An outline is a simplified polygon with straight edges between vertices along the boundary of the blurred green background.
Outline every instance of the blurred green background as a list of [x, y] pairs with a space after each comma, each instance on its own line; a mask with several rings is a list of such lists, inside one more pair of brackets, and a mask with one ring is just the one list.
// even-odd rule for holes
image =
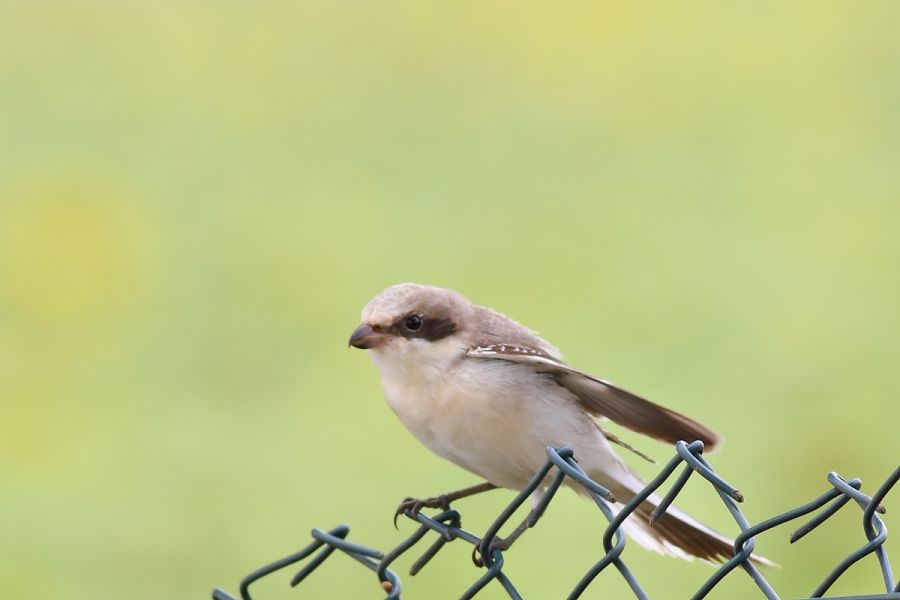
[[[397, 501], [476, 483], [473, 477], [427, 453], [401, 426], [382, 399], [378, 377], [364, 353], [345, 347], [363, 305], [383, 287], [406, 280], [448, 285], [539, 330], [577, 365], [697, 417], [723, 433], [729, 442], [711, 462], [747, 496], [746, 513], [755, 522], [824, 492], [828, 470], [861, 477], [870, 492], [898, 462], [900, 191], [900, 5], [894, 3], [525, 3], [257, 2], [210, 3], [0, 2], [0, 590], [5, 598], [204, 598], [217, 584], [234, 591], [245, 572], [307, 544], [309, 528], [351, 523], [351, 539], [387, 550], [413, 529], [389, 524]], [[603, 523], [596, 508], [563, 492], [540, 527], [528, 533], [508, 557], [508, 572], [527, 598], [559, 598], [599, 556]], [[785, 566], [769, 575], [784, 597], [807, 595], [836, 561], [863, 542], [857, 511], [849, 510], [793, 548], [786, 529], [761, 537], [759, 549]], [[259, 598], [379, 597], [374, 577], [344, 557], [334, 557], [299, 590], [288, 590], [285, 577], [259, 584]], [[656, 556], [633, 547], [628, 562], [653, 598], [683, 597], [711, 573], [710, 567]], [[456, 543], [416, 578], [404, 577], [409, 598], [454, 598], [478, 577], [466, 547]], [[725, 532], [736, 531], [719, 500], [698, 480], [679, 504]], [[462, 505], [466, 526], [480, 532], [512, 494], [497, 491]], [[878, 592], [881, 581], [869, 558], [843, 578], [834, 592]], [[736, 572], [712, 597], [754, 597], [746, 575]], [[625, 585], [608, 572], [585, 597], [623, 597]], [[629, 436], [638, 447], [665, 461], [672, 449]]]

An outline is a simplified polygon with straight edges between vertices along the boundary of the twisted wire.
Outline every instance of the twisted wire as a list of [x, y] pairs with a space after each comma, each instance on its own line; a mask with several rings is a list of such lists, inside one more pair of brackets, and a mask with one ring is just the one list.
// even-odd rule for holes
[[[727, 575], [739, 567], [747, 573], [763, 597], [769, 600], [781, 600], [779, 595], [751, 560], [759, 534], [812, 513], [817, 514], [794, 530], [790, 543], [798, 541], [827, 521], [852, 500], [862, 509], [862, 527], [866, 542], [835, 565], [811, 593], [809, 598], [821, 598], [851, 566], [870, 554], [875, 556], [885, 594], [852, 597], [873, 600], [900, 600], [900, 582], [895, 583], [886, 549], [887, 527], [880, 515], [886, 512], [882, 502], [900, 478], [900, 465], [891, 473], [871, 497], [861, 492], [862, 482], [858, 479], [845, 480], [833, 471], [826, 478], [830, 486], [820, 497], [751, 526], [738, 506], [745, 499], [740, 491], [717, 474], [703, 456], [703, 444], [699, 441], [688, 443], [681, 441], [675, 444], [675, 455], [640, 492], [620, 509], [613, 508], [611, 492], [588, 477], [576, 462], [572, 447], [547, 448], [547, 461], [480, 536], [463, 529], [461, 514], [452, 508], [431, 516], [408, 509], [403, 514], [420, 526], [387, 553], [346, 540], [351, 528], [342, 524], [330, 530], [312, 529], [313, 541], [301, 550], [258, 569], [245, 577], [239, 585], [240, 600], [254, 600], [249, 587], [259, 579], [309, 559], [290, 580], [291, 587], [299, 585], [337, 551], [351, 558], [374, 573], [379, 586], [372, 591], [384, 600], [401, 600], [402, 581], [390, 567], [397, 559], [411, 551], [429, 534], [438, 534], [433, 542], [410, 566], [410, 576], [418, 573], [449, 543], [459, 540], [473, 546], [473, 555], [484, 570], [460, 595], [461, 600], [472, 599], [491, 583], [498, 584], [512, 600], [524, 598], [504, 571], [506, 557], [503, 550], [492, 544], [501, 529], [521, 506], [550, 478], [542, 497], [532, 511], [527, 527], [536, 525], [564, 481], [583, 487], [608, 522], [603, 534], [603, 554], [586, 572], [568, 593], [568, 600], [577, 600], [611, 564], [639, 600], [650, 600], [624, 559], [626, 541], [620, 526], [643, 501], [669, 480], [680, 466], [685, 466], [651, 515], [652, 523], [666, 511], [695, 472], [709, 483], [732, 516], [740, 531], [734, 542], [734, 554], [715, 571], [691, 597], [695, 600], [705, 598]], [[220, 587], [212, 591], [213, 600], [238, 600]]]

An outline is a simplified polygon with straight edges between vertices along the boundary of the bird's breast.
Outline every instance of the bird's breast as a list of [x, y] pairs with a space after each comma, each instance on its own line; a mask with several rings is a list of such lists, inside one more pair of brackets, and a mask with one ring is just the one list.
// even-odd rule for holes
[[497, 485], [513, 488], [520, 488], [546, 459], [545, 446], [575, 442], [574, 438], [597, 433], [586, 417], [555, 384], [540, 376], [511, 363], [464, 358], [453, 365], [437, 369], [415, 363], [380, 365], [383, 389], [388, 403], [408, 430], [433, 452]]

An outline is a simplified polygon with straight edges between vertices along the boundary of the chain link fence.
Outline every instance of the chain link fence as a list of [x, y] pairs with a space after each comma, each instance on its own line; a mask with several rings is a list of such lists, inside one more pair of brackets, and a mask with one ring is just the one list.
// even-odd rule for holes
[[[548, 448], [546, 463], [480, 537], [462, 528], [460, 512], [448, 509], [431, 516], [407, 509], [404, 514], [420, 525], [416, 531], [387, 553], [348, 541], [349, 527], [343, 524], [327, 531], [316, 529], [312, 531], [313, 541], [300, 551], [256, 570], [241, 581], [239, 591], [241, 600], [254, 600], [249, 587], [260, 579], [304, 560], [309, 560], [290, 580], [290, 586], [297, 586], [337, 550], [374, 572], [378, 583], [373, 585], [373, 597], [400, 600], [403, 589], [400, 578], [390, 567], [397, 558], [409, 552], [431, 533], [437, 534], [432, 543], [411, 565], [410, 574], [415, 575], [448, 543], [458, 540], [473, 545], [473, 559], [484, 571], [460, 596], [464, 600], [475, 598], [488, 584], [500, 585], [510, 598], [517, 600], [523, 597], [504, 571], [505, 555], [493, 542], [501, 529], [536, 490], [550, 481], [542, 498], [534, 507], [522, 527], [535, 525], [566, 478], [585, 488], [609, 523], [603, 535], [604, 553], [566, 595], [569, 600], [579, 598], [610, 566], [625, 580], [637, 599], [649, 598], [625, 562], [626, 540], [619, 526], [639, 505], [684, 466], [657, 509], [655, 517], [665, 511], [695, 473], [707, 481], [728, 509], [741, 531], [734, 543], [734, 555], [720, 566], [693, 595], [693, 599], [705, 598], [729, 573], [739, 568], [745, 571], [758, 588], [761, 597], [776, 600], [780, 597], [751, 560], [758, 534], [816, 512], [792, 533], [791, 542], [796, 542], [829, 519], [851, 501], [863, 511], [862, 526], [866, 542], [839, 562], [810, 594], [809, 598], [822, 598], [851, 565], [869, 555], [873, 555], [883, 580], [884, 594], [851, 597], [873, 600], [900, 600], [900, 583], [895, 583], [884, 543], [887, 537], [887, 528], [880, 515], [886, 513], [882, 501], [900, 478], [900, 465], [895, 469], [871, 497], [861, 492], [861, 480], [846, 480], [833, 472], [828, 474], [829, 489], [810, 502], [751, 526], [739, 508], [742, 494], [717, 474], [702, 455], [703, 443], [696, 441], [692, 443], [677, 442], [675, 455], [646, 487], [618, 512], [612, 507], [608, 490], [588, 477], [576, 461], [571, 447]], [[212, 593], [213, 600], [238, 600], [218, 587]]]

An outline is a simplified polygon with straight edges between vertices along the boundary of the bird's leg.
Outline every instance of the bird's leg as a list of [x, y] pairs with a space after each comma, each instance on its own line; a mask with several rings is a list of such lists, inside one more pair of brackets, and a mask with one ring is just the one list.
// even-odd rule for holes
[[[502, 551], [506, 550], [528, 529], [534, 526], [542, 516], [546, 507], [539, 505], [545, 491], [539, 489], [532, 494], [532, 508], [524, 519], [513, 531], [510, 535], [505, 538], [495, 537], [491, 542], [489, 546], [489, 552], [498, 549]], [[476, 566], [483, 567], [483, 560], [477, 555], [478, 547], [473, 550], [472, 559]]]
[[394, 519], [394, 525], [397, 526], [397, 517], [410, 509], [413, 515], [417, 514], [423, 508], [441, 508], [447, 511], [451, 502], [464, 498], [495, 489], [498, 487], [490, 482], [485, 482], [480, 484], [426, 499], [419, 499], [408, 497], [400, 504], [395, 512]]

